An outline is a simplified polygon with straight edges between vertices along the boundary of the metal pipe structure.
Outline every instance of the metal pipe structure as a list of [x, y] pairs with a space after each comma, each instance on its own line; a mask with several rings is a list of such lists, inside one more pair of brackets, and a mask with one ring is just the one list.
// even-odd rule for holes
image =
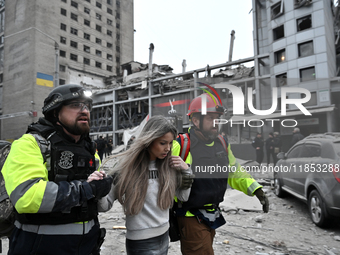
[[229, 55], [228, 62], [231, 62], [232, 60], [233, 51], [235, 36], [235, 32], [233, 29], [231, 32], [230, 44], [229, 51]]

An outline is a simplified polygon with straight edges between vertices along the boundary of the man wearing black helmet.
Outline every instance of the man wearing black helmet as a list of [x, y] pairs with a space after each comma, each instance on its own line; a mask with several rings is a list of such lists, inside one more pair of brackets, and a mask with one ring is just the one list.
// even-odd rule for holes
[[15, 228], [10, 238], [9, 250], [8, 254], [99, 254], [100, 246], [104, 239], [105, 231], [99, 228], [97, 200], [108, 194], [112, 184], [112, 178], [107, 176], [104, 171], [99, 171], [99, 162], [94, 143], [89, 139], [90, 121], [90, 113], [92, 106], [92, 100], [82, 86], [70, 84], [55, 88], [44, 101], [43, 113], [45, 117], [29, 126], [26, 134], [13, 143], [2, 172], [5, 180], [7, 192], [16, 211], [16, 217]]

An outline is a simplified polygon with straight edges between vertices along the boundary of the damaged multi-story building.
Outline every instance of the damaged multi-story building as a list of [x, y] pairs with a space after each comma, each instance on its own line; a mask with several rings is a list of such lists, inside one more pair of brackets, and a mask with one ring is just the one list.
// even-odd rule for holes
[[0, 74], [1, 114], [1, 139], [15, 139], [20, 137], [26, 130], [28, 124], [37, 120], [42, 116], [41, 112], [43, 101], [55, 86], [72, 83], [79, 84], [89, 88], [104, 89], [109, 85], [114, 77], [121, 76], [121, 64], [133, 61], [134, 55], [133, 0], [61, 0], [51, 1], [37, 0], [33, 1], [17, 0], [1, 1], [0, 10], [0, 34], [1, 38], [0, 47]]
[[[135, 62], [128, 50], [133, 48], [133, 14], [132, 1], [120, 1], [120, 19], [124, 16], [127, 24], [123, 25], [123, 19], [115, 32], [124, 30], [130, 36], [120, 36], [120, 61], [116, 61], [111, 74], [103, 73], [101, 81], [104, 86], [99, 85], [89, 71], [83, 75], [90, 78], [85, 80], [80, 70], [84, 71], [84, 57], [78, 57], [79, 67], [67, 63], [67, 70], [73, 70], [72, 76], [64, 76], [66, 83], [81, 83], [92, 88], [94, 95], [94, 106], [91, 116], [91, 135], [95, 138], [100, 135], [113, 139], [115, 145], [121, 144], [123, 131], [138, 126], [147, 115], [163, 114], [173, 120], [180, 131], [186, 131], [190, 124], [186, 113], [191, 99], [203, 92], [207, 85], [214, 87], [229, 112], [228, 122], [221, 126], [223, 130], [238, 137], [238, 143], [242, 138], [251, 139], [257, 132], [268, 133], [276, 130], [283, 136], [283, 142], [289, 142], [294, 122], [305, 136], [312, 133], [340, 131], [340, 117], [338, 109], [340, 105], [340, 56], [340, 28], [339, 5], [330, 0], [252, 0], [253, 30], [253, 40], [254, 56], [234, 61], [232, 57], [235, 30], [231, 32], [230, 51], [224, 63], [215, 63], [188, 72], [184, 61], [182, 73], [175, 75], [169, 65], [158, 65], [152, 62], [152, 56], [157, 53], [152, 43], [149, 48], [150, 58], [146, 64]], [[36, 46], [43, 49], [40, 58], [28, 69], [32, 77], [39, 72], [53, 74], [54, 52], [47, 53], [53, 43], [40, 33], [33, 29], [26, 37], [41, 38], [33, 40]], [[8, 93], [13, 94], [5, 103], [12, 100], [14, 95], [30, 91], [51, 90], [36, 85], [36, 81], [32, 78], [29, 86], [19, 86], [17, 80], [24, 77], [10, 71], [7, 83], [4, 68], [3, 96]], [[300, 92], [281, 94], [282, 90], [289, 91], [292, 87], [309, 90], [311, 98], [303, 105], [312, 115], [305, 115], [296, 104], [280, 104], [287, 99], [303, 99], [306, 95]], [[22, 128], [14, 135], [13, 131], [3, 132], [10, 126], [14, 126], [16, 122], [23, 122], [22, 117], [2, 120], [2, 138], [13, 138], [23, 132], [23, 127], [28, 123], [20, 124]], [[94, 6], [90, 13], [94, 15], [90, 23], [96, 33], [99, 12], [111, 7], [103, 1], [89, 1]], [[11, 60], [20, 55], [19, 48], [14, 52], [10, 51], [15, 45], [14, 37], [5, 38], [5, 66], [11, 65], [15, 68], [15, 62], [7, 64], [6, 53]], [[76, 9], [73, 5], [78, 2], [78, 13], [90, 3], [86, 1], [67, 1], [66, 15], [71, 15]], [[234, 93], [226, 85], [232, 85], [238, 88], [244, 96], [244, 102], [235, 102]], [[79, 35], [71, 38], [81, 38], [78, 44], [79, 51], [85, 51], [85, 43], [82, 30], [78, 28]], [[264, 111], [270, 109], [276, 101], [277, 107], [267, 115], [253, 115], [253, 108]], [[33, 109], [39, 112], [38, 98], [43, 98], [47, 93], [35, 93]], [[25, 104], [21, 103], [14, 111], [19, 112], [32, 108], [31, 104], [26, 100]], [[244, 106], [244, 114], [231, 116], [236, 104]], [[78, 23], [70, 17], [69, 23], [65, 24], [68, 28], [86, 20], [78, 14]], [[54, 6], [56, 13], [61, 11], [64, 0]], [[5, 34], [14, 34], [25, 28], [6, 30]], [[89, 52], [97, 57], [95, 47], [91, 47]], [[4, 89], [7, 84], [13, 84], [11, 90]], [[273, 90], [278, 91], [277, 98], [273, 98]], [[12, 113], [7, 110], [3, 106], [3, 114]], [[6, 22], [14, 22], [12, 18], [6, 17]], [[11, 45], [6, 46], [7, 41], [12, 38]], [[41, 64], [45, 58], [49, 59], [48, 63]], [[28, 116], [33, 122], [38, 117]], [[48, 33], [41, 24], [40, 30]], [[103, 2], [103, 9], [96, 5]], [[65, 33], [57, 29], [61, 37]], [[10, 8], [17, 8], [13, 2]], [[96, 71], [96, 63], [91, 60]], [[104, 34], [102, 42], [106, 43]], [[91, 41], [95, 46], [97, 41]], [[45, 42], [40, 45], [42, 38]]]
[[[146, 70], [142, 73], [137, 72], [133, 62], [122, 66], [125, 72], [122, 83], [109, 90], [97, 93], [95, 97], [96, 103], [93, 114], [92, 135], [105, 134], [113, 137], [116, 144], [120, 143], [120, 137], [124, 129], [138, 125], [147, 114], [162, 114], [169, 117], [176, 115], [182, 129], [189, 128], [189, 121], [186, 113], [191, 99], [202, 91], [197, 87], [204, 87], [204, 83], [216, 88], [225, 85], [233, 85], [241, 89], [243, 93], [245, 114], [231, 117], [222, 128], [227, 130], [229, 134], [238, 136], [238, 142], [243, 138], [252, 139], [257, 132], [267, 133], [277, 131], [284, 137], [284, 149], [289, 148], [289, 143], [293, 128], [297, 125], [305, 136], [312, 133], [340, 131], [339, 111], [340, 93], [339, 62], [338, 58], [340, 41], [339, 27], [339, 5], [334, 5], [334, 1], [324, 0], [315, 1], [311, 0], [253, 0], [253, 36], [254, 56], [236, 61], [231, 60], [232, 51], [225, 63], [204, 67], [196, 70], [174, 75], [165, 73], [168, 69], [161, 75], [149, 60], [149, 74]], [[307, 96], [303, 93], [297, 92], [281, 94], [282, 90], [288, 91], [293, 88], [309, 90], [311, 98], [302, 105], [312, 115], [306, 115], [293, 103], [281, 105], [283, 96], [288, 99], [300, 100]], [[233, 94], [229, 89], [219, 88], [217, 92], [220, 96], [224, 105], [228, 107], [229, 111], [233, 113]], [[266, 110], [271, 108], [275, 100], [277, 107], [269, 114], [255, 116], [249, 107], [248, 101], [250, 97], [253, 108], [260, 110]], [[278, 91], [277, 98], [273, 98], [273, 92], [274, 88]], [[128, 82], [129, 76], [134, 77], [138, 76], [140, 80], [132, 79]], [[150, 60], [154, 51], [150, 44]], [[231, 46], [233, 41], [234, 31], [231, 35]], [[230, 125], [233, 120], [235, 125]], [[285, 107], [285, 112], [281, 107]]]

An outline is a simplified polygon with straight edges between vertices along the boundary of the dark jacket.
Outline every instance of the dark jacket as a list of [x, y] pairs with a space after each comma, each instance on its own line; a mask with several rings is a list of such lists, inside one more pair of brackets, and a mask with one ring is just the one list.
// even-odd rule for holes
[[300, 132], [296, 132], [295, 134], [294, 132], [291, 142], [291, 146], [292, 146], [296, 143], [304, 138], [304, 137]]
[[274, 138], [270, 137], [267, 139], [266, 138], [265, 144], [267, 152], [269, 150], [273, 150], [274, 148]]
[[262, 137], [261, 138], [257, 137], [253, 140], [252, 145], [255, 149], [258, 147], [260, 147], [260, 150], [263, 150], [264, 145], [264, 141]]

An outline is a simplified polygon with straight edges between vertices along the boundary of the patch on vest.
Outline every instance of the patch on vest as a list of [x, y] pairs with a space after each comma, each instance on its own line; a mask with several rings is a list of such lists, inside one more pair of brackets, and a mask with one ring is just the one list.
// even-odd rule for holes
[[69, 169], [73, 167], [73, 165], [72, 163], [74, 154], [72, 152], [68, 151], [63, 151], [65, 152], [61, 152], [61, 156], [58, 164], [61, 168], [65, 169]]

